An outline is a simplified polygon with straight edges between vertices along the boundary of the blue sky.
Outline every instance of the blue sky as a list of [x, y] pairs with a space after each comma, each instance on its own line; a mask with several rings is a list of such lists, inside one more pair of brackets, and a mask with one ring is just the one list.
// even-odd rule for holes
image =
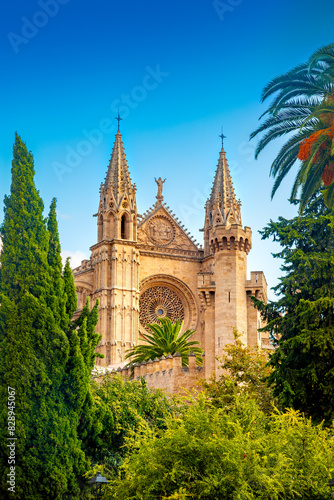
[[7, 3], [0, 22], [2, 78], [0, 137], [0, 200], [9, 193], [12, 146], [16, 130], [35, 156], [36, 184], [47, 207], [54, 195], [58, 201], [60, 236], [64, 253], [78, 257], [89, 257], [89, 247], [96, 242], [96, 220], [91, 216], [97, 211], [100, 184], [104, 179], [116, 130], [115, 111], [119, 105], [122, 116], [121, 129], [131, 175], [138, 188], [138, 209], [141, 214], [154, 203], [156, 192], [154, 177], [168, 178], [164, 185], [165, 201], [201, 243], [205, 201], [209, 193], [219, 154], [221, 125], [226, 136], [225, 146], [237, 197], [241, 199], [243, 223], [253, 229], [253, 247], [248, 260], [248, 270], [264, 270], [269, 286], [274, 286], [280, 273], [278, 264], [269, 253], [278, 249], [271, 241], [262, 242], [257, 231], [279, 216], [292, 217], [296, 210], [287, 202], [294, 173], [284, 183], [274, 199], [270, 200], [272, 182], [268, 170], [280, 144], [273, 145], [255, 162], [254, 157], [255, 141], [248, 142], [249, 135], [257, 126], [259, 117], [266, 107], [260, 103], [261, 90], [269, 80], [306, 60], [318, 47], [332, 42], [334, 3], [330, 0], [310, 0], [280, 1], [237, 0], [155, 1], [73, 0], [14, 1]]

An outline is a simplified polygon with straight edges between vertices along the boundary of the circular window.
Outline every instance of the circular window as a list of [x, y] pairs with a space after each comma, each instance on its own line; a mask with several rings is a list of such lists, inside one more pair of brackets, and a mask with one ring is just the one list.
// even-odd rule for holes
[[198, 321], [198, 313], [195, 299], [191, 291], [185, 283], [175, 277], [161, 274], [157, 274], [144, 279], [141, 283], [140, 288], [141, 290], [139, 298], [139, 330], [144, 336], [146, 332], [151, 332], [147, 325], [153, 323], [159, 323], [159, 319], [168, 317], [173, 324], [177, 321], [184, 322], [183, 331], [187, 329], [196, 329]]
[[146, 325], [152, 323], [156, 323], [159, 318], [168, 317], [174, 324], [176, 320], [183, 321], [184, 319], [184, 306], [179, 296], [171, 289], [165, 286], [154, 286], [144, 291], [140, 298], [139, 305], [140, 310], [139, 317], [141, 325], [146, 329]]

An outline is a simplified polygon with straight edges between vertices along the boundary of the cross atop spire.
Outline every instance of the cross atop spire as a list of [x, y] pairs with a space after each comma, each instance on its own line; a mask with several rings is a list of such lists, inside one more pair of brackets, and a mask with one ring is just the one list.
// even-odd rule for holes
[[120, 131], [120, 121], [124, 119], [122, 117], [121, 119], [119, 112], [119, 108], [118, 111], [118, 116], [114, 118], [118, 121], [118, 131]]
[[218, 136], [221, 138], [222, 142], [222, 150], [224, 146], [223, 147], [224, 138], [226, 138], [226, 137], [223, 133], [223, 128], [222, 126], [222, 131], [221, 135]]

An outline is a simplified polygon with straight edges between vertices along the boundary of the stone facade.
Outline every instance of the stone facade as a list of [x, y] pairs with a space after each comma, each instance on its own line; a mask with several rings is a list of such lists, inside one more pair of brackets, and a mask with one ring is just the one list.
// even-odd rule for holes
[[266, 301], [267, 286], [263, 271], [251, 272], [251, 279], [247, 281], [247, 257], [252, 245], [252, 235], [250, 227], [242, 227], [240, 201], [236, 200], [225, 151], [221, 149], [211, 195], [205, 206], [204, 248], [198, 245], [166, 204], [163, 195], [163, 184], [166, 180], [156, 179], [158, 190], [155, 204], [143, 215], [137, 214], [136, 195], [136, 186], [131, 182], [121, 134], [118, 130], [116, 137], [105, 181], [101, 184], [99, 206], [97, 214], [97, 243], [91, 247], [91, 259], [83, 262], [74, 272], [79, 302], [78, 315], [88, 295], [93, 305], [98, 298], [100, 306], [100, 318], [97, 330], [103, 335], [98, 350], [106, 356], [99, 363], [108, 366], [123, 366], [125, 351], [139, 342], [148, 322], [155, 322], [158, 318], [167, 316], [173, 320], [179, 319], [184, 321], [184, 327], [196, 330], [195, 339], [199, 340], [205, 352], [205, 367], [201, 373], [206, 377], [217, 370], [216, 357], [221, 355], [225, 344], [233, 341], [233, 327], [238, 329], [245, 344], [254, 345], [264, 343], [269, 346], [268, 339], [261, 339], [258, 329], [261, 325], [260, 315], [253, 307], [250, 297], [254, 295]]

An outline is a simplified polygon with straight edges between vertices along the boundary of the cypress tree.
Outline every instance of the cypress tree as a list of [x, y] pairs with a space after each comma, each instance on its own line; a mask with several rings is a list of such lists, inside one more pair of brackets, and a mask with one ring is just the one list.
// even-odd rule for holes
[[102, 336], [95, 332], [95, 328], [98, 321], [98, 300], [91, 310], [89, 299], [76, 321], [71, 320], [77, 308], [77, 295], [69, 258], [66, 261], [63, 274], [60, 274], [62, 269], [58, 228], [56, 213], [56, 199], [52, 200], [48, 221], [48, 226], [50, 237], [48, 259], [53, 277], [54, 287], [57, 291], [55, 303], [59, 311], [59, 318], [69, 341], [69, 353], [62, 385], [60, 389], [72, 431], [74, 461], [76, 465], [74, 470], [78, 476], [89, 468], [88, 463], [81, 451], [88, 448], [87, 444], [99, 434], [102, 429], [102, 425], [99, 421], [99, 410], [92, 395], [91, 382], [91, 373], [95, 364], [95, 358], [101, 355], [94, 352]]
[[[13, 152], [11, 192], [5, 199], [5, 216], [1, 231], [3, 246], [1, 257], [0, 290], [0, 442], [0, 458], [1, 474], [0, 493], [2, 497], [29, 500], [62, 498], [63, 492], [78, 493], [76, 478], [77, 471], [82, 468], [83, 454], [68, 412], [61, 389], [63, 385], [70, 352], [70, 344], [67, 336], [61, 326], [65, 322], [61, 318], [63, 307], [57, 295], [60, 289], [58, 285], [59, 262], [58, 255], [60, 250], [54, 237], [56, 232], [52, 227], [52, 212], [49, 221], [51, 241], [49, 246], [49, 235], [43, 215], [43, 203], [35, 187], [33, 157], [17, 134]], [[14, 456], [11, 462], [15, 475], [15, 486], [9, 491], [11, 484], [7, 482], [11, 457], [7, 442], [15, 443]], [[15, 406], [7, 407], [8, 395], [15, 392]], [[8, 430], [8, 418], [12, 419], [15, 412], [15, 430]], [[16, 441], [8, 441], [8, 437], [16, 437]], [[59, 307], [49, 307], [58, 303]]]
[[[77, 429], [79, 438], [84, 451], [90, 450], [90, 444], [102, 430], [102, 424], [99, 420], [99, 410], [93, 397], [91, 383], [91, 374], [95, 364], [95, 357], [102, 357], [104, 356], [96, 352], [96, 348], [102, 337], [101, 335], [95, 332], [95, 328], [98, 321], [98, 300], [92, 309], [90, 309], [90, 302], [88, 298], [87, 301], [80, 315], [74, 322], [70, 324], [68, 331], [68, 336], [70, 347], [70, 353], [68, 362], [66, 368], [66, 374], [62, 390], [65, 396], [68, 409], [73, 420], [73, 424]], [[63, 273], [64, 291], [66, 299], [66, 312], [69, 318], [72, 318], [77, 308], [77, 296], [69, 258], [67, 258]]]
[[[91, 310], [89, 299], [76, 321], [71, 320], [77, 308], [77, 295], [69, 259], [67, 257], [62, 277], [60, 273], [62, 269], [61, 258], [61, 251], [56, 213], [56, 200], [53, 198], [48, 219], [48, 227], [50, 238], [48, 258], [53, 278], [54, 287], [57, 291], [55, 303], [59, 309], [59, 318], [67, 335], [69, 343], [69, 354], [64, 379], [60, 391], [64, 398], [64, 402], [77, 445], [77, 451], [81, 448], [89, 451], [89, 445], [103, 429], [99, 414], [100, 410], [96, 404], [92, 394], [91, 379], [91, 373], [95, 364], [95, 358], [104, 356], [95, 352], [98, 344], [102, 336], [95, 332], [95, 328], [98, 321], [98, 300]], [[79, 476], [84, 468], [89, 466], [83, 461], [83, 454], [78, 462], [81, 466], [76, 468], [76, 472]]]
[[48, 262], [52, 280], [53, 287], [52, 292], [49, 296], [49, 305], [52, 310], [57, 323], [63, 330], [67, 329], [69, 321], [72, 318], [67, 315], [66, 306], [67, 298], [65, 294], [64, 280], [62, 276], [62, 268], [61, 249], [58, 230], [58, 226], [56, 212], [56, 200], [55, 197], [52, 201], [47, 222], [47, 227], [49, 235]]
[[77, 296], [72, 271], [70, 265], [70, 258], [67, 258], [66, 261], [63, 274], [64, 290], [65, 295], [66, 293], [66, 302], [65, 306], [67, 315], [70, 320], [72, 318], [77, 308]]
[[[81, 384], [81, 393], [83, 397], [80, 402], [76, 402], [76, 410], [78, 417], [78, 435], [82, 443], [83, 450], [89, 454], [92, 443], [97, 441], [103, 426], [100, 417], [100, 409], [93, 396], [92, 391], [92, 381], [91, 374], [95, 364], [96, 357], [105, 357], [99, 353], [96, 353], [96, 348], [102, 337], [101, 335], [95, 332], [95, 328], [98, 321], [98, 300], [92, 309], [90, 309], [90, 303], [88, 298], [87, 302], [75, 324], [77, 328], [77, 335], [78, 335], [80, 358], [82, 359], [81, 370], [77, 370], [77, 384]], [[74, 375], [75, 356], [71, 356], [70, 358], [74, 368], [70, 367], [68, 380], [70, 381]]]
[[281, 244], [282, 250], [273, 256], [283, 259], [284, 263], [281, 268], [286, 273], [274, 289], [279, 297], [277, 301], [265, 305], [253, 298], [255, 304], [262, 312], [269, 324], [262, 330], [270, 331], [277, 348], [270, 358], [270, 364], [274, 369], [268, 379], [273, 388], [282, 408], [291, 407], [300, 410], [317, 421], [324, 420], [330, 424], [334, 416], [334, 234], [334, 212], [325, 207], [322, 197], [312, 197], [303, 215], [290, 220], [280, 217], [278, 222], [270, 222], [262, 232], [262, 239], [272, 237]]

